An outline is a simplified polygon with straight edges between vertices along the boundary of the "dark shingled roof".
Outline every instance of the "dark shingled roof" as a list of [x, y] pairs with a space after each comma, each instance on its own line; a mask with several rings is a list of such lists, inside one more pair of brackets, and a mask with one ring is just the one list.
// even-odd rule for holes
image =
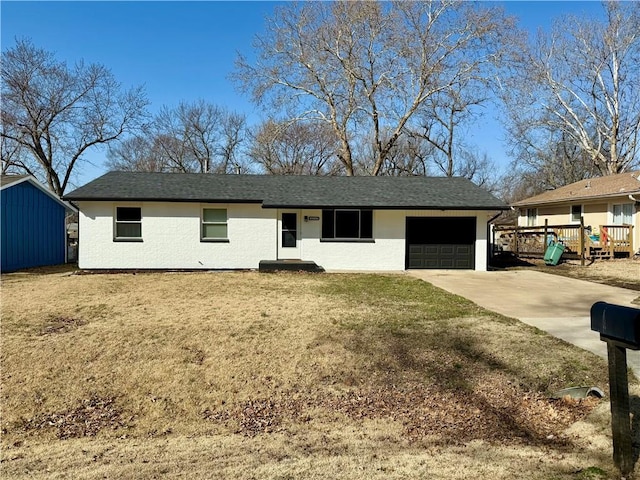
[[315, 208], [442, 209], [502, 210], [509, 209], [503, 202], [465, 178], [427, 177], [359, 177], [226, 175], [170, 173], [110, 172], [66, 195], [65, 200], [140, 201], [234, 203], [260, 203], [265, 208]]

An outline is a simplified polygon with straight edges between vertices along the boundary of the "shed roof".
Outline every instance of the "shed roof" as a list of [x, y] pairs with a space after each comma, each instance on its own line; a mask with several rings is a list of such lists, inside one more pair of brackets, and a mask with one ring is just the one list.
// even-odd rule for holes
[[0, 185], [3, 189], [13, 184], [18, 183], [30, 177], [30, 175], [24, 175], [2, 174], [0, 177]]
[[199, 202], [222, 203], [259, 203], [265, 208], [365, 208], [388, 209], [450, 209], [503, 210], [509, 208], [503, 202], [465, 178], [427, 177], [403, 177], [285, 176], [190, 174], [178, 173], [110, 172], [66, 195], [67, 200]]
[[640, 171], [619, 174], [582, 180], [514, 203], [513, 206], [522, 207], [545, 204], [565, 203], [580, 200], [584, 200], [632, 195], [640, 195]]
[[36, 178], [31, 175], [22, 175], [4, 174], [0, 176], [0, 190], [4, 190], [15, 186], [24, 182], [27, 182], [34, 186], [47, 195], [53, 200], [62, 205], [67, 210], [71, 212], [77, 212], [76, 208], [61, 199], [54, 193], [45, 186], [39, 182]]

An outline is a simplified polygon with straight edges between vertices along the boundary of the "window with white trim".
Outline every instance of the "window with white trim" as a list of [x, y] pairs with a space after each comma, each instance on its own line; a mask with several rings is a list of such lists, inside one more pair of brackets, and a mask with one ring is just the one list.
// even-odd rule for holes
[[526, 211], [527, 222], [527, 226], [536, 226], [537, 222], [537, 208], [527, 208]]
[[626, 204], [613, 204], [613, 225], [632, 225], [633, 204], [630, 203]]
[[227, 209], [217, 208], [202, 208], [201, 231], [201, 240], [220, 241], [228, 240]]
[[373, 239], [373, 214], [372, 210], [349, 209], [338, 209], [334, 210], [322, 210], [322, 239], [363, 240], [369, 240]]
[[116, 207], [114, 231], [114, 239], [124, 241], [142, 241], [142, 226], [141, 207]]

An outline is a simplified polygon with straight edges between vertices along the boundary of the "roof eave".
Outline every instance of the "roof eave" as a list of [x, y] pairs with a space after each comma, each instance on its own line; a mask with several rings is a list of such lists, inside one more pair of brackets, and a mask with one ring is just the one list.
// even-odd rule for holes
[[125, 198], [127, 197], [97, 197], [75, 196], [64, 196], [65, 200], [77, 202], [88, 201], [129, 202], [148, 202], [171, 203], [228, 203], [239, 204], [243, 203], [248, 204], [261, 204], [263, 200], [249, 199], [231, 199], [209, 198], [192, 198], [194, 199], [176, 198], [138, 197]]
[[577, 201], [593, 200], [614, 198], [617, 197], [627, 197], [630, 195], [640, 195], [640, 190], [634, 190], [636, 191], [621, 192], [583, 197], [575, 197], [569, 198], [567, 197], [559, 199], [547, 200], [531, 202], [522, 201], [512, 204], [513, 207], [523, 207], [543, 205], [547, 205], [560, 204]]
[[373, 205], [367, 204], [351, 205], [329, 204], [331, 205], [305, 204], [271, 204], [265, 203], [262, 208], [271, 209], [326, 209], [356, 209], [379, 210], [460, 210], [485, 211], [508, 210], [512, 207], [506, 206], [462, 206], [440, 205]]

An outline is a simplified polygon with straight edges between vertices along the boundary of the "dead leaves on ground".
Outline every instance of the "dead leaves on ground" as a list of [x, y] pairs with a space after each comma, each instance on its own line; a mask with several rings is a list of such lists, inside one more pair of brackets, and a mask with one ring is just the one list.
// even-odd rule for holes
[[86, 437], [93, 437], [104, 429], [116, 430], [128, 426], [122, 417], [122, 412], [117, 406], [114, 397], [102, 397], [94, 395], [83, 400], [74, 408], [63, 411], [51, 413], [42, 413], [21, 422], [20, 426], [23, 431], [37, 433], [53, 429], [57, 438], [62, 439]]
[[[346, 391], [341, 393], [316, 392], [312, 393], [288, 392], [271, 398], [251, 399], [233, 406], [216, 410], [206, 409], [202, 415], [204, 419], [226, 426], [238, 434], [251, 437], [261, 434], [287, 432], [288, 424], [294, 422], [300, 424], [336, 414], [343, 415], [355, 422], [381, 419], [401, 423], [409, 441], [416, 442], [427, 438], [446, 444], [459, 444], [473, 440], [482, 440], [494, 443], [561, 444], [565, 443], [562, 433], [568, 426], [589, 413], [597, 403], [598, 399], [575, 400], [569, 399], [551, 400], [538, 393], [526, 393], [513, 384], [493, 385], [481, 385], [473, 392], [465, 390], [443, 390], [436, 387], [415, 384], [401, 387], [391, 386]], [[93, 395], [81, 401], [75, 408], [52, 413], [42, 413], [21, 422], [17, 427], [26, 432], [38, 433], [53, 430], [58, 439], [93, 437], [103, 430], [116, 430], [129, 427], [133, 417], [125, 419], [123, 411], [117, 406], [115, 398]]]
[[79, 318], [64, 316], [49, 316], [40, 330], [40, 335], [47, 335], [70, 332], [88, 323], [87, 321]]
[[394, 386], [374, 388], [366, 390], [352, 390], [339, 394], [318, 393], [314, 395], [294, 393], [288, 393], [272, 399], [252, 399], [233, 407], [213, 411], [208, 409], [202, 413], [205, 419], [233, 428], [236, 433], [251, 437], [264, 433], [285, 431], [287, 422], [310, 422], [322, 410], [339, 413], [355, 421], [385, 419], [402, 423], [408, 440], [417, 441], [426, 438], [437, 438], [444, 443], [457, 444], [478, 439], [494, 442], [563, 443], [562, 432], [572, 423], [588, 414], [598, 402], [595, 398], [581, 401], [551, 400], [537, 393], [526, 393], [514, 385], [504, 385], [498, 389], [491, 386], [481, 387], [474, 392], [461, 390], [455, 391], [445, 391], [420, 385], [399, 388]]

